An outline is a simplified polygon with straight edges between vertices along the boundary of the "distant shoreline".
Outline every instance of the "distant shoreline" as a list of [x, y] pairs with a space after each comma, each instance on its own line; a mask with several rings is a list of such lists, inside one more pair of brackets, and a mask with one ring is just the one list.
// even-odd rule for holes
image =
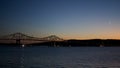
[[[120, 47], [120, 40], [114, 40], [110, 39], [106, 40], [97, 39], [94, 39], [90, 40], [72, 40], [58, 41], [50, 41], [48, 42], [38, 43], [26, 44], [26, 46], [45, 46], [58, 47]], [[20, 46], [23, 44], [9, 43], [0, 43], [0, 46]]]

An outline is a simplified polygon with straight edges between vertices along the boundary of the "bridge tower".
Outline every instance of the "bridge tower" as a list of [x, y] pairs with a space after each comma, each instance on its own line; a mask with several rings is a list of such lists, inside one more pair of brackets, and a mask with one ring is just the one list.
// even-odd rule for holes
[[16, 40], [16, 44], [20, 45], [21, 44], [21, 40], [22, 34], [20, 33], [17, 33], [13, 34], [14, 39]]

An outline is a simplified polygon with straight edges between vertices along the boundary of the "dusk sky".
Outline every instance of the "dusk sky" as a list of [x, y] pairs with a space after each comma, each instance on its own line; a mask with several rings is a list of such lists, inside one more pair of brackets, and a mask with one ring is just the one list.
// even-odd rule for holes
[[51, 35], [56, 35], [65, 39], [120, 39], [120, 0], [0, 0], [0, 35], [4, 35], [12, 33], [21, 32], [27, 34], [31, 36], [39, 37], [43, 37]]

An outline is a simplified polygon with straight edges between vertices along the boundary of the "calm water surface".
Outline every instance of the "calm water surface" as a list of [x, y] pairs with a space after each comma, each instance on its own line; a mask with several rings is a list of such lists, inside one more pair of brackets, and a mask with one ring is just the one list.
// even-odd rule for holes
[[41, 46], [27, 47], [23, 48], [19, 47], [2, 47], [1, 45], [0, 50], [0, 68], [120, 68], [120, 47], [39, 47]]

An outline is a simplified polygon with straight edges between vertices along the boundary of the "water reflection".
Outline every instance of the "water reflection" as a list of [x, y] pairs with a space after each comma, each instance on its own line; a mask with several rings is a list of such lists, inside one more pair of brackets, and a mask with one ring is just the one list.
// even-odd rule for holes
[[0, 55], [1, 53], [0, 60], [0, 68], [120, 68], [120, 49], [116, 47], [112, 48], [108, 47], [99, 48], [99, 47], [68, 47], [58, 47], [60, 48], [52, 47], [27, 47], [23, 48], [17, 47], [13, 47], [3, 48], [4, 47], [0, 48]]
[[21, 48], [21, 53], [20, 62], [21, 66], [20, 64], [20, 68], [24, 68], [24, 59], [25, 61], [24, 56], [24, 47]]

